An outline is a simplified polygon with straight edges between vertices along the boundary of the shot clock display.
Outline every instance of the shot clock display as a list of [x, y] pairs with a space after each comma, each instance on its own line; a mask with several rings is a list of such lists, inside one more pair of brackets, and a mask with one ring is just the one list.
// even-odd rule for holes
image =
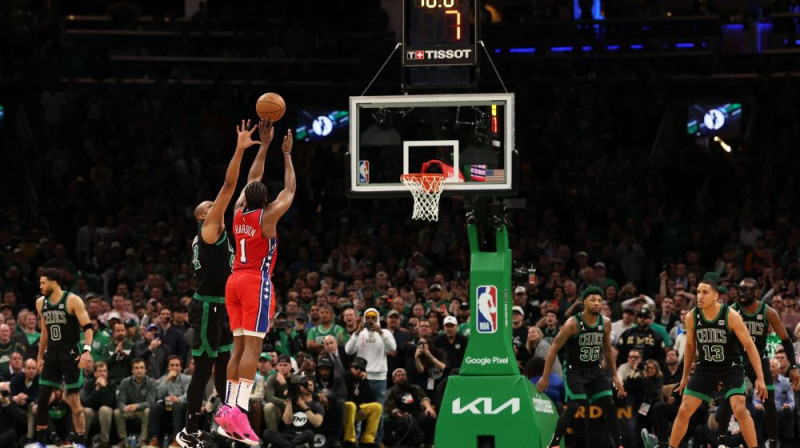
[[404, 65], [408, 67], [421, 66], [462, 65], [470, 65], [475, 63], [476, 57], [475, 34], [472, 27], [475, 0], [405, 0], [404, 21]]

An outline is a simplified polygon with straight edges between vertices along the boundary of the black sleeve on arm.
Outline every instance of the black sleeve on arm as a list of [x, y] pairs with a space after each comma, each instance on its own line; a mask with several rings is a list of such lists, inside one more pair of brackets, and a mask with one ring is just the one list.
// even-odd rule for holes
[[787, 338], [782, 340], [781, 343], [785, 351], [788, 360], [790, 364], [790, 368], [797, 368], [796, 358], [793, 345], [791, 340], [788, 336]]

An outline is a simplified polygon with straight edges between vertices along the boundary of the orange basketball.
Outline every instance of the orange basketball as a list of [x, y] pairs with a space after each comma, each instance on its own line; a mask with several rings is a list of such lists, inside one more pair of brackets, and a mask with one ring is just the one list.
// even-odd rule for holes
[[268, 119], [274, 122], [280, 120], [284, 115], [286, 107], [283, 98], [275, 93], [269, 92], [262, 95], [258, 100], [256, 106], [256, 112], [259, 117]]

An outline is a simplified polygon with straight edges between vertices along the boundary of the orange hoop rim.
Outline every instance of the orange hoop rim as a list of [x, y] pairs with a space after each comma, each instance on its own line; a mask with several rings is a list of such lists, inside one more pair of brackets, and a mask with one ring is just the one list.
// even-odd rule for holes
[[401, 181], [416, 183], [429, 192], [436, 192], [440, 190], [446, 176], [439, 173], [407, 173], [400, 176]]

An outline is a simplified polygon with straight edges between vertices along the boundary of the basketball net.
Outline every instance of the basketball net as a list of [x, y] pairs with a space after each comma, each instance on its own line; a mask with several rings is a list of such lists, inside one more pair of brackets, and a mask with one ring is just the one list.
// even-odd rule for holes
[[414, 204], [412, 218], [418, 220], [438, 221], [439, 202], [442, 190], [442, 184], [446, 177], [442, 174], [432, 173], [408, 173], [400, 176], [401, 180], [406, 187], [408, 187], [413, 196]]

